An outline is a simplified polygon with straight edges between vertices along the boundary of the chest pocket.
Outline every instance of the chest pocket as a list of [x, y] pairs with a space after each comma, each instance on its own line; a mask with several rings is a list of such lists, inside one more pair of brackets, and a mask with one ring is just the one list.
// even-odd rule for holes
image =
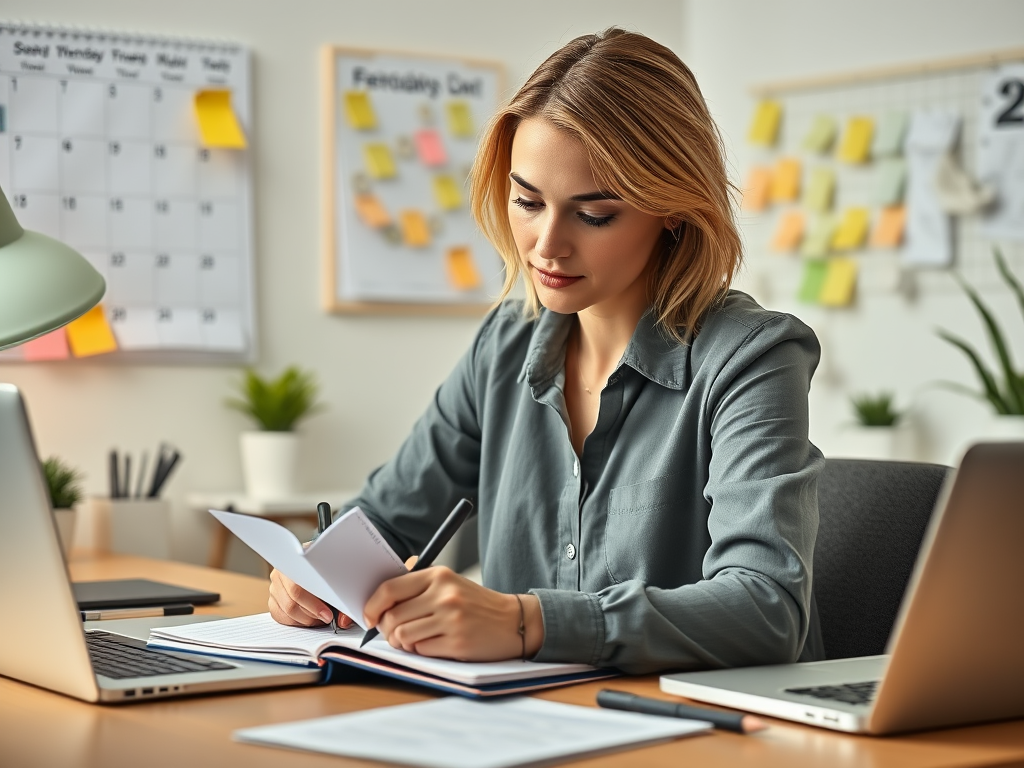
[[[674, 560], [673, 551], [681, 543], [677, 537], [678, 513], [673, 514], [673, 477], [663, 476], [636, 484], [614, 488], [610, 492], [605, 534], [605, 559], [609, 575], [617, 583], [634, 579], [650, 584], [660, 582], [672, 569], [670, 563]], [[677, 522], [673, 524], [673, 517], [677, 517]]]

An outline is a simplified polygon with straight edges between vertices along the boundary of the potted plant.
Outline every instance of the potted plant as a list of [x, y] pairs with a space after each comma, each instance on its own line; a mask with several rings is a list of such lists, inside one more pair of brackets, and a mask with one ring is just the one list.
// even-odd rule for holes
[[298, 453], [298, 437], [294, 430], [300, 421], [323, 408], [317, 399], [319, 389], [313, 374], [292, 366], [275, 378], [264, 378], [250, 368], [245, 371], [243, 377], [236, 385], [237, 396], [225, 401], [228, 406], [245, 414], [255, 422], [257, 430], [244, 432], [241, 436], [241, 454], [247, 496], [260, 499], [286, 498], [296, 493], [295, 481]]
[[[954, 277], [972, 302], [982, 319], [992, 348], [998, 361], [998, 367], [990, 368], [969, 343], [941, 328], [937, 332], [940, 337], [962, 351], [971, 363], [980, 381], [981, 389], [977, 391], [953, 382], [944, 382], [948, 388], [988, 402], [997, 416], [996, 427], [997, 437], [1008, 436], [1024, 440], [1024, 371], [1018, 370], [1014, 362], [1003, 332], [995, 317], [974, 289], [958, 275]], [[1024, 316], [1024, 289], [1010, 270], [1000, 250], [994, 249], [994, 258], [999, 272], [1003, 280], [1015, 295]]]
[[851, 396], [850, 401], [857, 421], [847, 429], [845, 454], [858, 458], [891, 459], [899, 458], [903, 452], [900, 437], [900, 427], [904, 414], [894, 407], [894, 393], [883, 391], [876, 394], [862, 393]]
[[55, 456], [51, 456], [42, 462], [43, 471], [61, 543], [65, 556], [69, 554], [73, 540], [76, 518], [75, 507], [83, 496], [80, 484], [82, 476], [79, 471], [71, 467]]

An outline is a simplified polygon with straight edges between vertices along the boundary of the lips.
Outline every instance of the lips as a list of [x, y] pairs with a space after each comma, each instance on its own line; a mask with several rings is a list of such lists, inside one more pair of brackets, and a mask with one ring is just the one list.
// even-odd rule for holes
[[574, 276], [561, 273], [551, 272], [534, 266], [535, 273], [540, 284], [548, 288], [556, 289], [565, 288], [581, 280], [583, 276]]

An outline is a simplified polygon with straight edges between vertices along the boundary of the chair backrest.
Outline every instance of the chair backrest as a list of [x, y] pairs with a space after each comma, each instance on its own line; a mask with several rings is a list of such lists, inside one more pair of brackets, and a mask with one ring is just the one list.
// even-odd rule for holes
[[819, 613], [826, 657], [830, 659], [883, 654], [931, 515], [942, 486], [951, 469], [940, 465], [910, 462], [845, 459], [827, 459], [818, 483], [820, 523], [814, 556], [814, 592]]

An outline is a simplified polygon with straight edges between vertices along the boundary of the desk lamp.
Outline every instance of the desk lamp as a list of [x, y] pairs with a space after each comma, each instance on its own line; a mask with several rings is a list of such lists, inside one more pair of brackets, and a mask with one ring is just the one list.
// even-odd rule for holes
[[105, 280], [84, 257], [63, 243], [39, 233], [24, 230], [18, 222], [6, 196], [0, 188], [0, 350], [7, 348], [43, 335], [76, 319], [97, 304], [105, 292]]

